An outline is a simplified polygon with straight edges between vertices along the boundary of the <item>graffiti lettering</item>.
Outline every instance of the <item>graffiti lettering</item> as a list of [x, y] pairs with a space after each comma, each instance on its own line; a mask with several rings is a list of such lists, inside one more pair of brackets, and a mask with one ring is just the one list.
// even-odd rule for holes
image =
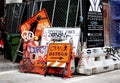
[[43, 46], [39, 47], [41, 46], [38, 46], [34, 47], [36, 46], [28, 46], [28, 50], [27, 48], [28, 52], [29, 52], [33, 54], [38, 53], [40, 53], [44, 55], [45, 53], [46, 55], [47, 47]]
[[36, 47], [30, 46], [28, 48], [31, 54], [32, 53], [38, 53], [40, 51], [40, 47]]

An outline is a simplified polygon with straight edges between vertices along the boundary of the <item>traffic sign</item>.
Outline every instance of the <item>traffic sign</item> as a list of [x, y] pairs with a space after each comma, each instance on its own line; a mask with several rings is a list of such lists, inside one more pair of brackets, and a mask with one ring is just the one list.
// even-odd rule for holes
[[50, 43], [49, 45], [47, 57], [47, 62], [50, 61], [51, 62], [52, 61], [57, 62], [55, 61], [60, 62], [68, 62], [70, 58], [71, 50], [71, 44], [67, 43]]

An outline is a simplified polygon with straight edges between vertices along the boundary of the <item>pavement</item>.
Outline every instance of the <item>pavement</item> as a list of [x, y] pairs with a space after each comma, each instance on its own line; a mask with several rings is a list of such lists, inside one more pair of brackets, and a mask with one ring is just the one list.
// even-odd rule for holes
[[22, 73], [18, 70], [14, 70], [12, 71], [1, 72], [0, 75], [0, 83], [120, 83], [120, 70], [118, 70], [102, 73], [89, 76], [81, 75], [77, 75], [71, 78], [65, 78], [54, 76], [46, 76], [46, 77], [43, 75], [36, 74], [30, 73]]
[[4, 55], [1, 54], [0, 57], [0, 72], [12, 70], [15, 70], [19, 68], [19, 63], [17, 62], [13, 63], [13, 62], [4, 58]]
[[38, 82], [45, 83], [120, 83], [120, 70], [116, 70], [103, 73], [92, 75], [88, 76], [79, 74], [77, 75], [73, 75], [73, 77], [71, 78], [64, 78], [51, 75], [53, 76], [51, 76], [47, 75], [46, 77], [43, 75], [36, 74], [30, 73], [23, 73], [19, 71], [19, 61], [18, 63], [16, 62], [14, 63], [11, 61], [3, 58], [5, 57], [2, 55], [0, 55], [0, 83], [40, 83]]

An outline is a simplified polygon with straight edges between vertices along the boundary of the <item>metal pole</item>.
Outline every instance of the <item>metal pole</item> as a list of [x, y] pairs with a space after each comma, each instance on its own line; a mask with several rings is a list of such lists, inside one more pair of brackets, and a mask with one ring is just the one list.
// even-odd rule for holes
[[40, 10], [42, 9], [43, 1], [41, 0], [39, 11]]
[[34, 15], [34, 11], [36, 2], [36, 0], [35, 0], [33, 6], [32, 13], [31, 17], [32, 16]]
[[5, 4], [6, 2], [6, 0], [4, 0], [4, 17], [6, 16], [6, 9], [7, 5]]
[[75, 22], [75, 28], [77, 24], [78, 13], [79, 11], [80, 0], [78, 0], [77, 9]]
[[65, 27], [67, 27], [68, 19], [70, 6], [70, 1], [72, 0], [69, 0], [68, 3], [67, 11], [66, 22]]
[[14, 16], [16, 5], [17, 4], [10, 4], [13, 5], [12, 10], [12, 15], [10, 27], [10, 32], [12, 32], [13, 26], [12, 28], [13, 24]]
[[54, 2], [53, 14], [52, 15], [51, 26], [53, 25], [54, 17], [56, 5], [56, 0]]
[[17, 23], [15, 24], [17, 24], [15, 33], [16, 31], [16, 33], [20, 30], [18, 28], [20, 24], [20, 20], [21, 18], [20, 17], [22, 9], [22, 4], [17, 4], [21, 7], [19, 9], [19, 13], [17, 19]]
[[[82, 12], [83, 14], [82, 9], [82, 0], [80, 0], [80, 17], [79, 22], [80, 20], [80, 28], [82, 28], [84, 27], [81, 27], [81, 26], [83, 23], [83, 17]], [[82, 29], [81, 30], [81, 52], [83, 48], [83, 33]]]
[[79, 16], [83, 17], [82, 12], [82, 0], [80, 0], [80, 13], [81, 15]]

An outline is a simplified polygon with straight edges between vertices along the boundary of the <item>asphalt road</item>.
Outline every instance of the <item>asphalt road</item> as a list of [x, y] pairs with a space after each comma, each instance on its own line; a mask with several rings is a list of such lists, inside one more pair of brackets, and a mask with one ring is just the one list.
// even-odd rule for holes
[[103, 73], [93, 75], [89, 76], [81, 75], [76, 75], [71, 78], [64, 78], [53, 76], [48, 76], [44, 77], [43, 75], [28, 73], [23, 73], [19, 72], [19, 70], [8, 71], [4, 72], [0, 72], [0, 83], [120, 83], [120, 69], [118, 70], [116, 70]]

